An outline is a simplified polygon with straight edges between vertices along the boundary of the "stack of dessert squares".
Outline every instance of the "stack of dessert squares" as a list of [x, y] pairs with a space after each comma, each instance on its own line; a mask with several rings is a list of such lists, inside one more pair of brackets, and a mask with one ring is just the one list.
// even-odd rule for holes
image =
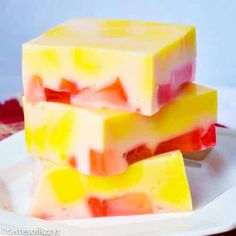
[[89, 217], [116, 216], [167, 212], [192, 211], [191, 193], [185, 169], [183, 156], [197, 159], [203, 153], [210, 150], [216, 143], [215, 125], [217, 116], [217, 91], [194, 83], [196, 63], [196, 37], [195, 28], [191, 26], [125, 20], [73, 19], [62, 24], [23, 45], [23, 60], [22, 65], [24, 92], [23, 103], [24, 107], [26, 143], [29, 154], [37, 160], [37, 169], [34, 173], [33, 190], [30, 214], [36, 217], [49, 220], [73, 219]]

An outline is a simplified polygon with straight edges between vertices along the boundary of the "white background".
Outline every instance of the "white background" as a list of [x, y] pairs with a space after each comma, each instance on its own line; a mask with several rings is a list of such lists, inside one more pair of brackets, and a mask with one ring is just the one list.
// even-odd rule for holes
[[26, 41], [38, 35], [56, 25], [70, 18], [77, 17], [94, 17], [134, 19], [176, 23], [191, 24], [196, 25], [197, 31], [198, 50], [197, 63], [197, 79], [198, 83], [214, 86], [236, 86], [236, 1], [232, 0], [182, 0], [176, 1], [172, 0], [97, 0], [36, 0], [0, 0], [0, 100], [14, 94], [21, 90], [21, 44]]

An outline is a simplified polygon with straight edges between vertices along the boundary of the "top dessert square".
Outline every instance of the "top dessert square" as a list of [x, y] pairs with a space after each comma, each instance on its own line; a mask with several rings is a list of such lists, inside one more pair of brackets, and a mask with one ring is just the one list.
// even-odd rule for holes
[[104, 107], [140, 113], [146, 115], [152, 115], [164, 105], [174, 98], [178, 89], [183, 83], [193, 81], [195, 73], [196, 39], [195, 34], [195, 28], [191, 26], [136, 21], [120, 20], [85, 19], [72, 19], [50, 30], [39, 37], [23, 45], [23, 73], [24, 91], [26, 98], [29, 102], [47, 101], [62, 102], [77, 105], [84, 105], [92, 107]]

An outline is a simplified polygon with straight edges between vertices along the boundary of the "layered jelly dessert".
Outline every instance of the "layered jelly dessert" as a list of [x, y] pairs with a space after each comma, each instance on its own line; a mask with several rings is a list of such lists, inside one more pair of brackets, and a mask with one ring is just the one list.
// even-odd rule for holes
[[49, 220], [58, 220], [91, 217], [128, 215], [166, 212], [191, 211], [192, 207], [191, 195], [186, 175], [182, 156], [179, 151], [175, 151], [150, 158], [137, 162], [129, 166], [122, 174], [104, 177], [98, 176], [85, 175], [67, 165], [52, 163], [48, 161], [41, 162], [36, 181], [34, 185], [35, 189], [32, 202], [31, 214], [36, 217]]
[[138, 21], [122, 20], [86, 19], [73, 19], [55, 27], [38, 37], [24, 44], [22, 50], [22, 69], [24, 96], [23, 102], [27, 151], [38, 162], [34, 173], [33, 187], [30, 212], [32, 216], [48, 220], [61, 220], [91, 217], [117, 216], [169, 212], [192, 211], [192, 201], [182, 155], [195, 160], [202, 160], [216, 143], [217, 101], [217, 91], [194, 83], [195, 75], [196, 41], [195, 28], [191, 26]]
[[146, 115], [152, 115], [164, 105], [176, 97], [176, 92], [182, 83], [193, 81], [195, 74], [195, 67], [196, 45], [195, 28], [191, 26], [123, 20], [77, 19], [73, 19], [48, 31], [37, 38], [23, 45], [23, 61], [22, 65], [23, 79], [25, 97], [28, 102], [38, 102], [42, 101], [66, 103], [76, 105], [84, 105], [97, 108], [108, 108], [117, 109], [140, 113]]
[[96, 109], [84, 107], [79, 107], [61, 103], [48, 102], [46, 101], [35, 103], [31, 103], [24, 98], [25, 127], [27, 148], [29, 152], [32, 156], [50, 160], [59, 163], [66, 163], [76, 168], [82, 173], [103, 176], [117, 174], [125, 171], [130, 164], [157, 154], [179, 149], [182, 153], [189, 153], [206, 149], [214, 146], [216, 142], [215, 129], [214, 125], [217, 117], [217, 94], [216, 90], [191, 83], [182, 86], [178, 91], [177, 98], [165, 106], [158, 112], [151, 116], [145, 116], [137, 113], [133, 113], [108, 109]]

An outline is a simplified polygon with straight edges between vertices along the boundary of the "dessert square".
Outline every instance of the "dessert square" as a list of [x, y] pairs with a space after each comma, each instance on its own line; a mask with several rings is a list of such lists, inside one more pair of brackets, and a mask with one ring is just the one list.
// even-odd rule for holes
[[154, 114], [163, 106], [176, 97], [177, 90], [183, 83], [193, 81], [195, 74], [196, 43], [195, 28], [191, 26], [137, 21], [119, 20], [85, 19], [73, 19], [62, 24], [23, 45], [22, 57], [22, 66], [24, 90], [26, 100], [30, 102], [44, 101], [69, 103], [75, 105], [84, 105], [96, 108], [109, 108], [141, 113], [149, 116]]
[[152, 116], [145, 116], [140, 114], [108, 109], [94, 109], [83, 107], [72, 106], [67, 104], [48, 102], [31, 103], [24, 99], [25, 128], [27, 149], [29, 153], [36, 158], [47, 159], [59, 163], [66, 163], [76, 168], [81, 172], [87, 174], [104, 176], [118, 174], [126, 170], [129, 165], [139, 160], [147, 158], [157, 154], [175, 150], [180, 150], [183, 154], [207, 149], [214, 146], [216, 142], [215, 125], [217, 118], [217, 91], [212, 89], [191, 83], [185, 85], [179, 90], [176, 100], [168, 104], [158, 112]]

